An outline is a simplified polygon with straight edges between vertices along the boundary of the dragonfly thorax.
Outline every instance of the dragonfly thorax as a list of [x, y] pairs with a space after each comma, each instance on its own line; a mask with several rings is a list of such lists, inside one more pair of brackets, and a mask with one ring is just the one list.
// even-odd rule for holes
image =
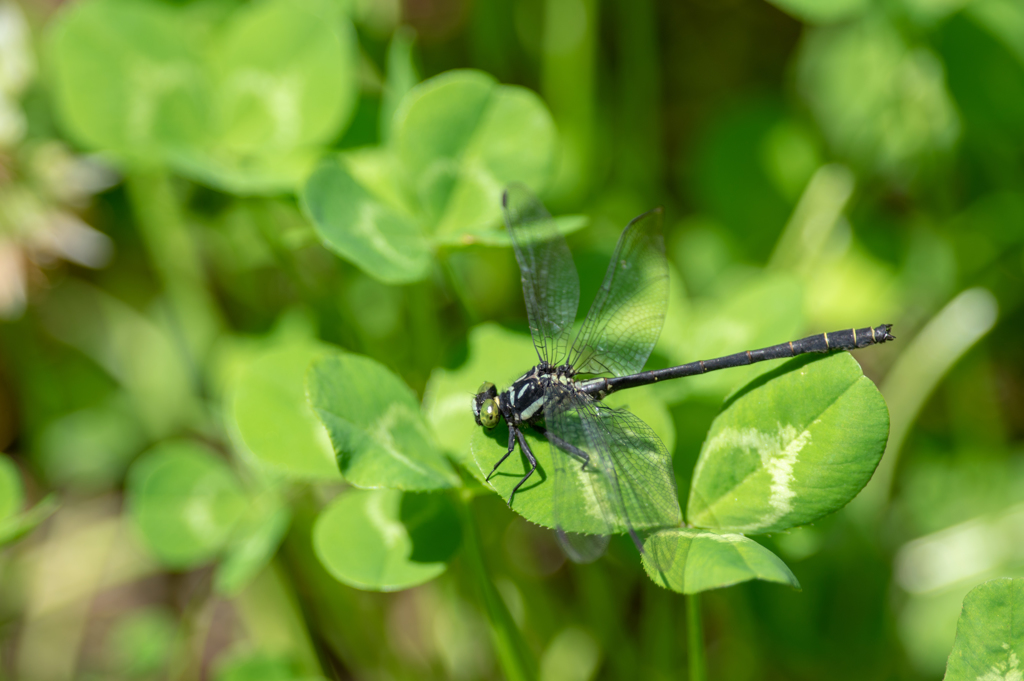
[[499, 397], [499, 406], [506, 421], [515, 425], [541, 420], [549, 393], [549, 386], [553, 383], [574, 384], [572, 368], [564, 365], [556, 367], [546, 363], [541, 363], [512, 383]]

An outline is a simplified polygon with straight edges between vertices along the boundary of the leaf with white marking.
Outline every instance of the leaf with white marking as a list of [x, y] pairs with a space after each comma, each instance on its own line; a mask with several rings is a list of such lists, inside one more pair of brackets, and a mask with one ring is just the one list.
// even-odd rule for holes
[[[476, 244], [509, 246], [501, 218], [501, 193], [510, 182], [520, 182], [540, 191], [552, 175], [557, 134], [552, 117], [540, 97], [525, 88], [499, 84], [491, 75], [475, 70], [448, 71], [410, 88], [397, 106], [386, 130], [387, 146], [352, 150], [321, 163], [302, 189], [303, 204], [325, 246], [385, 283], [406, 283], [427, 278], [433, 251], [440, 247], [459, 247]], [[556, 223], [564, 234], [581, 228], [586, 222], [582, 216], [571, 216]]]
[[944, 681], [1018, 681], [1024, 677], [1024, 579], [1005, 578], [988, 581], [975, 588], [965, 597], [952, 650], [948, 659]]
[[694, 470], [686, 517], [691, 525], [723, 531], [757, 534], [783, 530], [813, 521], [844, 506], [864, 487], [876, 468], [886, 445], [889, 425], [888, 410], [880, 393], [848, 352], [822, 357], [808, 356], [797, 358], [758, 378], [730, 396], [711, 427]]
[[437, 494], [403, 494], [395, 490], [349, 490], [337, 499], [320, 514], [313, 529], [313, 547], [320, 561], [330, 574], [340, 581], [356, 588], [377, 591], [394, 591], [412, 587], [435, 578], [446, 570], [447, 563], [461, 544], [461, 529], [456, 511], [447, 496]]
[[78, 143], [122, 161], [150, 163], [161, 161], [202, 182], [230, 192], [272, 194], [293, 190], [309, 173], [325, 146], [347, 126], [358, 98], [358, 51], [354, 28], [344, 15], [320, 0], [269, 0], [241, 5], [214, 27], [210, 11], [194, 11], [169, 3], [134, 0], [85, 0], [68, 5], [53, 24], [45, 47], [52, 70], [55, 103], [61, 121]]
[[476, 233], [491, 228], [501, 232], [501, 197], [504, 187], [511, 182], [520, 182], [538, 190], [547, 183], [553, 168], [556, 132], [552, 117], [541, 99], [532, 91], [516, 86], [501, 85], [490, 75], [478, 70], [453, 70], [434, 77], [411, 89], [395, 112], [392, 133], [393, 146], [407, 186], [432, 226], [431, 233], [448, 240], [463, 233]]
[[[642, 562], [650, 578], [659, 585], [683, 594], [691, 594], [732, 585], [756, 579], [788, 585], [800, 589], [799, 582], [782, 560], [760, 544], [739, 534], [718, 534], [707, 530], [687, 529], [672, 529], [661, 531], [648, 537], [644, 544], [645, 552]], [[652, 564], [652, 557], [659, 566], [669, 566], [661, 571]]]
[[326, 354], [313, 362], [307, 373], [306, 382], [308, 400], [327, 430], [338, 458], [338, 463], [345, 480], [354, 485], [367, 488], [391, 488], [412, 491], [441, 489], [458, 485], [459, 479], [444, 456], [437, 448], [420, 412], [420, 407], [412, 390], [384, 366], [367, 357], [345, 353]]
[[204, 74], [201, 54], [184, 13], [164, 3], [93, 0], [68, 4], [50, 26], [46, 49], [51, 68], [52, 95], [61, 122], [74, 141], [88, 148], [136, 158], [161, 155], [169, 149], [189, 148], [201, 144], [206, 115], [204, 109], [211, 95]]

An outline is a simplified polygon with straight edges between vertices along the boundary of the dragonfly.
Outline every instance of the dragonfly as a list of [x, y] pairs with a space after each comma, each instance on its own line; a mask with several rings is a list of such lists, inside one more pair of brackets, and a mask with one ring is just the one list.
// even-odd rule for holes
[[509, 185], [502, 197], [505, 224], [519, 265], [530, 332], [539, 362], [500, 393], [492, 382], [484, 382], [471, 400], [475, 423], [490, 431], [504, 421], [508, 427], [507, 450], [485, 479], [489, 481], [518, 445], [530, 466], [509, 495], [508, 506], [539, 465], [523, 430], [528, 428], [547, 440], [550, 448], [553, 476], [551, 509], [557, 537], [567, 555], [576, 562], [590, 562], [604, 553], [611, 535], [628, 533], [641, 555], [646, 555], [640, 533], [682, 525], [682, 515], [677, 496], [671, 455], [655, 432], [628, 409], [608, 407], [602, 400], [617, 391], [698, 374], [805, 354], [857, 349], [894, 340], [891, 324], [824, 333], [776, 345], [662, 369], [642, 371], [663, 328], [668, 299], [668, 269], [662, 230], [663, 209], [657, 208], [632, 220], [620, 235], [599, 291], [575, 337], [571, 338], [579, 304], [580, 284], [568, 245], [543, 205], [524, 185]]

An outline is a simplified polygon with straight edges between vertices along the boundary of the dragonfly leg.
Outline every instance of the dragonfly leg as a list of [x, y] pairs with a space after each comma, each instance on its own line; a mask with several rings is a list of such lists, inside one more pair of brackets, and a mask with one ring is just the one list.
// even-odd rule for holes
[[520, 446], [521, 451], [526, 455], [532, 467], [521, 480], [516, 484], [511, 493], [507, 505], [511, 506], [512, 501], [517, 491], [533, 473], [537, 467], [537, 461], [525, 439], [521, 432], [517, 428], [516, 433]]
[[485, 481], [489, 481], [490, 477], [495, 473], [498, 468], [508, 457], [513, 452], [515, 445], [515, 434], [518, 430], [513, 426], [509, 426], [509, 433], [508, 448], [506, 453], [495, 465], [485, 479]]
[[587, 466], [590, 462], [590, 455], [582, 450], [556, 436], [549, 434], [545, 429], [537, 428], [549, 441], [560, 449], [578, 458], [583, 462], [580, 470], [586, 470]]

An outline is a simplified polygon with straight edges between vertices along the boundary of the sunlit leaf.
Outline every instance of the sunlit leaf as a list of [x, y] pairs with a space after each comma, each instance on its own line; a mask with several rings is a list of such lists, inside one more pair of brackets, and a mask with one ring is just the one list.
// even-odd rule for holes
[[354, 32], [347, 19], [312, 0], [268, 0], [241, 7], [215, 26], [201, 13], [149, 0], [85, 0], [68, 9], [52, 30], [48, 47], [55, 77], [58, 110], [71, 133], [85, 146], [112, 154], [129, 163], [165, 162], [201, 181], [238, 193], [268, 193], [294, 190], [313, 167], [321, 146], [335, 137], [351, 117], [356, 99], [356, 46]]
[[419, 224], [414, 217], [381, 201], [355, 180], [339, 158], [324, 160], [306, 183], [303, 193], [303, 203], [320, 237], [331, 250], [351, 261], [372, 276], [387, 283], [406, 283], [423, 279], [429, 271], [430, 253]]
[[189, 150], [171, 155], [170, 161], [177, 171], [201, 183], [232, 193], [246, 195], [262, 195], [286, 192], [297, 193], [302, 179], [306, 178], [315, 166], [321, 152], [317, 149], [303, 148], [259, 155], [245, 155], [217, 150]]
[[459, 480], [445, 457], [437, 448], [422, 416], [415, 395], [400, 379], [376, 361], [359, 355], [335, 353], [321, 357], [312, 364], [307, 374], [306, 383], [309, 401], [329, 433], [343, 477], [353, 485], [370, 488], [390, 488], [414, 491], [444, 488], [457, 485]]
[[315, 551], [324, 567], [338, 580], [357, 588], [378, 591], [393, 591], [408, 588], [433, 579], [445, 571], [448, 561], [460, 545], [461, 531], [457, 514], [446, 496], [435, 494], [404, 494], [395, 490], [366, 491], [350, 489], [321, 513], [314, 526], [313, 537]]
[[268, 192], [294, 189], [308, 175], [316, 160], [319, 146], [330, 141], [348, 121], [354, 109], [357, 93], [355, 36], [350, 23], [341, 16], [327, 15], [316, 2], [301, 0], [266, 0], [240, 8], [214, 42], [210, 63], [213, 131], [196, 168], [203, 179], [237, 192]]
[[801, 356], [758, 378], [730, 397], [708, 433], [693, 475], [687, 513], [689, 524], [725, 531], [752, 534], [770, 532], [805, 524], [844, 506], [863, 488], [876, 468], [886, 445], [889, 425], [888, 411], [879, 391], [848, 352], [825, 357]]
[[162, 563], [172, 568], [190, 568], [212, 559], [220, 552], [238, 521], [244, 514], [247, 502], [237, 479], [225, 462], [203, 446], [190, 441], [169, 441], [156, 446], [141, 457], [129, 470], [128, 491], [131, 512], [147, 546]]
[[318, 479], [340, 479], [334, 451], [326, 431], [307, 401], [305, 393], [305, 373], [315, 359], [332, 349], [329, 345], [312, 342], [290, 344], [269, 350], [253, 361], [244, 369], [228, 399], [227, 413], [245, 447], [263, 464], [288, 476]]
[[209, 114], [209, 92], [199, 47], [181, 12], [163, 3], [126, 0], [89, 0], [68, 5], [50, 31], [48, 49], [53, 68], [55, 97], [59, 112], [71, 135], [88, 148], [115, 152], [133, 158], [161, 155], [167, 150], [185, 148], [200, 143]]
[[329, 141], [352, 111], [356, 96], [356, 81], [348, 76], [355, 68], [355, 37], [349, 24], [338, 16], [323, 16], [316, 3], [299, 0], [266, 0], [248, 5], [233, 16], [230, 24], [218, 39], [213, 60], [219, 120], [224, 137], [221, 142], [226, 148], [246, 152], [293, 148]]
[[[738, 534], [719, 534], [705, 530], [689, 529], [662, 530], [647, 538], [644, 544], [645, 552], [642, 562], [647, 573], [654, 582], [679, 593], [692, 594], [756, 579], [799, 587], [799, 582], [784, 562], [773, 553], [753, 540]], [[669, 566], [663, 571], [653, 566], [651, 556], [656, 557], [659, 566]]]
[[963, 608], [957, 625], [956, 636], [947, 664], [945, 681], [1010, 681], [1024, 677], [1024, 579], [1011, 579], [1007, 578], [988, 581], [973, 589], [963, 601]]
[[[448, 71], [409, 89], [390, 118], [387, 148], [354, 151], [323, 162], [308, 180], [303, 191], [303, 203], [320, 236], [329, 248], [385, 283], [404, 283], [421, 280], [427, 275], [433, 245], [508, 244], [501, 230], [501, 194], [507, 184], [516, 181], [541, 189], [552, 173], [556, 134], [550, 114], [538, 95], [521, 87], [501, 85], [485, 72], [470, 70]], [[568, 232], [581, 226], [571, 221], [564, 226]]]
[[476, 231], [499, 223], [501, 194], [508, 182], [517, 181], [535, 188], [543, 187], [551, 173], [555, 136], [554, 124], [544, 104], [535, 94], [524, 88], [500, 85], [490, 76], [480, 71], [462, 70], [446, 72], [413, 88], [396, 112], [394, 120], [394, 147], [409, 185], [436, 232], [446, 234]]

